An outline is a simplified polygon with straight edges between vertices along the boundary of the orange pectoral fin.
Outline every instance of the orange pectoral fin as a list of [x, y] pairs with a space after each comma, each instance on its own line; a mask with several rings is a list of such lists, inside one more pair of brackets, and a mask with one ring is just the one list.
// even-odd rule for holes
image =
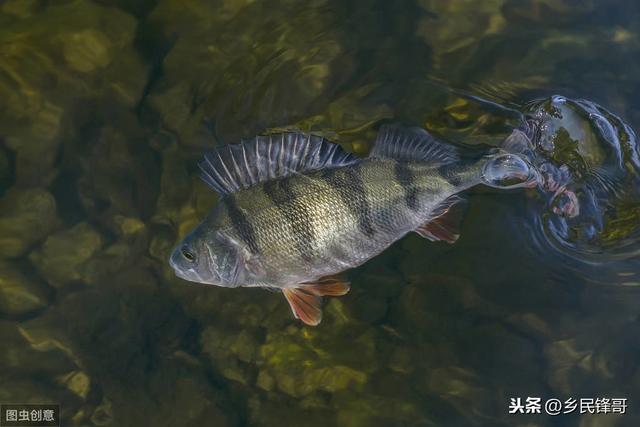
[[283, 293], [288, 302], [295, 317], [310, 326], [316, 326], [322, 321], [322, 314], [321, 305], [322, 299], [321, 297], [301, 289], [293, 288], [283, 288]]
[[300, 284], [295, 288], [284, 288], [283, 293], [288, 302], [295, 317], [299, 319], [307, 325], [316, 326], [322, 321], [322, 311], [321, 306], [322, 300], [322, 296], [341, 296], [346, 294], [350, 289], [350, 283], [337, 274], [332, 276], [326, 276], [312, 282], [304, 282]]

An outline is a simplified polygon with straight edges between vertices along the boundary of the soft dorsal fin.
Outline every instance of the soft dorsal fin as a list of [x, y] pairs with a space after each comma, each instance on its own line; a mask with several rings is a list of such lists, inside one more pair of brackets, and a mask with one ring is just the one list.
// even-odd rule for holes
[[205, 154], [203, 160], [198, 163], [201, 173], [201, 178], [213, 189], [223, 195], [229, 194], [265, 181], [290, 175], [301, 172], [343, 166], [357, 162], [358, 158], [351, 154], [343, 151], [341, 147], [319, 136], [296, 132], [288, 132], [266, 136], [258, 136], [250, 140], [245, 140], [238, 144], [232, 144], [221, 147]]
[[455, 162], [458, 158], [457, 148], [447, 145], [437, 140], [425, 130], [417, 127], [406, 128], [393, 125], [385, 125], [380, 128], [373, 148], [369, 156], [375, 158], [385, 158], [403, 161], [414, 161], [435, 164], [445, 164]]

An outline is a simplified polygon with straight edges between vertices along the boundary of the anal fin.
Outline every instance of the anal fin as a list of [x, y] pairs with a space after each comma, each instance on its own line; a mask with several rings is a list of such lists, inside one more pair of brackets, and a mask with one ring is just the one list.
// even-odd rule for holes
[[458, 196], [454, 195], [443, 202], [435, 209], [430, 218], [415, 230], [419, 235], [433, 241], [443, 241], [449, 243], [455, 243], [460, 235], [459, 227], [462, 218], [463, 208], [465, 200]]
[[322, 301], [322, 296], [341, 296], [346, 294], [350, 288], [350, 283], [340, 276], [335, 275], [323, 277], [313, 282], [305, 282], [300, 284], [294, 288], [284, 288], [283, 293], [290, 306], [295, 317], [307, 325], [314, 326], [318, 325], [322, 319], [322, 311], [321, 307]]

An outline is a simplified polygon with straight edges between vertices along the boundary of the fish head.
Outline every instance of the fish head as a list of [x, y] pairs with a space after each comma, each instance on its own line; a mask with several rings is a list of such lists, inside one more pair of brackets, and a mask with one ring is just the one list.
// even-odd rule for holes
[[484, 184], [491, 187], [503, 189], [526, 188], [532, 188], [536, 186], [538, 182], [538, 172], [526, 159], [519, 155], [498, 150], [495, 154], [489, 156], [482, 169], [481, 179]]
[[223, 232], [210, 230], [205, 224], [201, 224], [180, 242], [171, 255], [169, 262], [177, 277], [194, 282], [225, 287], [237, 287], [241, 268], [241, 261], [237, 247]]

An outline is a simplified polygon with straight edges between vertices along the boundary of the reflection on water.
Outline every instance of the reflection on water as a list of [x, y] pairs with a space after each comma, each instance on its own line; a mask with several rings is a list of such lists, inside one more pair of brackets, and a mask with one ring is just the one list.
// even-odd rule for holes
[[[299, 426], [517, 426], [622, 427], [639, 425], [640, 372], [639, 317], [638, 261], [639, 219], [638, 149], [633, 128], [640, 126], [640, 7], [630, 1], [516, 0], [287, 1], [209, 0], [3, 0], [0, 7], [0, 402], [60, 403], [66, 425], [91, 426]], [[323, 324], [308, 329], [292, 319], [281, 296], [254, 289], [229, 290], [189, 284], [176, 278], [166, 262], [172, 246], [204, 217], [218, 197], [197, 180], [194, 166], [205, 148], [278, 129], [314, 130], [362, 156], [369, 150], [377, 125], [385, 120], [419, 125], [446, 140], [472, 147], [501, 146], [527, 153], [542, 179], [537, 189], [500, 192], [482, 187], [472, 190], [460, 240], [452, 246], [408, 236], [381, 255], [349, 274], [353, 291], [326, 304]], [[622, 397], [630, 399], [628, 414], [508, 415], [510, 397]]]

